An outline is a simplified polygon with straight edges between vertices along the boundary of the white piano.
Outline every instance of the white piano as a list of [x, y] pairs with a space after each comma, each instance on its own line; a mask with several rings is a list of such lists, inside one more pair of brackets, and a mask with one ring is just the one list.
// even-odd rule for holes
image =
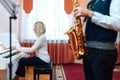
[[[10, 48], [9, 50], [10, 45], [9, 47], [10, 43], [9, 36], [10, 34], [6, 32], [2, 33], [0, 33], [0, 80], [9, 80], [9, 69], [8, 65], [10, 61], [10, 54], [9, 56], [10, 52]], [[22, 53], [16, 53], [16, 50], [12, 50], [11, 52], [12, 56], [11, 58], [12, 64], [12, 78], [14, 78], [16, 69], [17, 69], [19, 59], [22, 57], [26, 56], [26, 54]], [[18, 40], [15, 35], [15, 34], [12, 33], [12, 46], [16, 46], [19, 47], [20, 45]]]

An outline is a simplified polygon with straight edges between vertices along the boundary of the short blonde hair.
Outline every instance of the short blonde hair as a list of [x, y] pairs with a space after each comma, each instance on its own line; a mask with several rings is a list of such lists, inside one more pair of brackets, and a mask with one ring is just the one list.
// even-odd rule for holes
[[43, 22], [39, 21], [36, 21], [38, 22], [35, 22], [34, 26], [36, 26], [38, 33], [36, 35], [38, 38], [42, 33], [43, 35], [46, 31], [46, 28]]

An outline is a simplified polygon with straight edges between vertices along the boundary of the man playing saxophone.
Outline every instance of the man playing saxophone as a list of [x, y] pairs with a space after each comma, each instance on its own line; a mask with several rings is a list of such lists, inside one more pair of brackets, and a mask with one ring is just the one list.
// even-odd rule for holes
[[85, 17], [86, 19], [86, 27], [85, 31], [86, 37], [86, 44], [85, 46], [88, 50], [87, 54], [83, 59], [83, 66], [84, 70], [85, 80], [112, 80], [113, 75], [113, 71], [115, 64], [118, 55], [116, 46], [115, 45], [116, 40], [117, 36], [117, 32], [120, 31], [120, 10], [119, 3], [120, 5], [120, 0], [92, 0], [87, 4], [88, 9], [85, 9], [81, 7], [74, 8], [73, 13], [75, 18], [81, 17]]

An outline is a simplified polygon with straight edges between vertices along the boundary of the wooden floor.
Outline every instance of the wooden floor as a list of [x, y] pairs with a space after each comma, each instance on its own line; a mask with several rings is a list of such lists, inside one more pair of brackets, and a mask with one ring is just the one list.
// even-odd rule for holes
[[[25, 76], [25, 80], [33, 80], [33, 67], [29, 66], [27, 69], [26, 75]], [[49, 78], [49, 74], [43, 74], [45, 75], [41, 74], [40, 76], [40, 80], [51, 80]]]

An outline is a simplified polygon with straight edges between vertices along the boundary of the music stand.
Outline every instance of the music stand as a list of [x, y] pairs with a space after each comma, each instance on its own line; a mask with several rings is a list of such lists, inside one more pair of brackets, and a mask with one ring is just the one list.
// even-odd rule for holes
[[12, 80], [12, 19], [17, 19], [17, 17], [16, 16], [13, 16], [9, 17], [9, 22], [10, 20], [9, 25], [10, 26], [9, 29], [10, 37], [9, 35], [10, 42], [10, 60], [9, 67], [9, 71], [10, 75], [9, 73], [9, 79]]
[[8, 66], [9, 66], [9, 79], [12, 80], [12, 19], [17, 19], [17, 14], [19, 10], [19, 8], [20, 6], [15, 4], [15, 3], [12, 2], [12, 0], [0, 0], [0, 2], [11, 15], [9, 18], [9, 29], [10, 37], [9, 35], [10, 41], [10, 55], [9, 53], [10, 57], [10, 62]]

